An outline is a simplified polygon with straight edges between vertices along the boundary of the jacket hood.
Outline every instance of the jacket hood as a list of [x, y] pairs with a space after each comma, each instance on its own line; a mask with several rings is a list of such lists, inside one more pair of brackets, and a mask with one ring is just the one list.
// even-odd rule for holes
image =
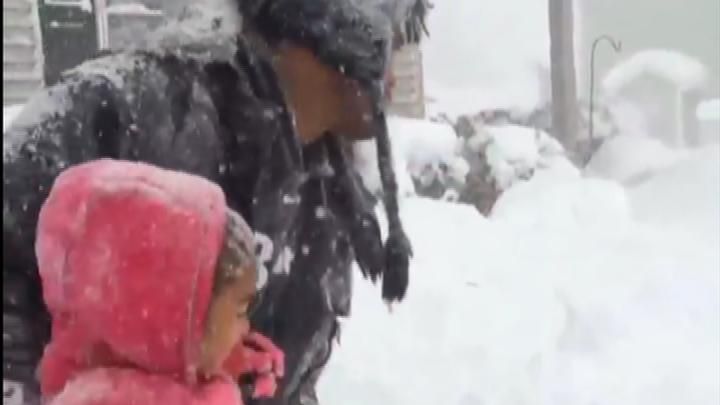
[[43, 357], [41, 371], [44, 393], [60, 391], [75, 372], [100, 366], [127, 365], [157, 373], [181, 377], [191, 375], [199, 358], [206, 314], [211, 300], [214, 271], [225, 233], [226, 207], [224, 195], [219, 187], [203, 178], [165, 170], [144, 164], [106, 160], [101, 160], [69, 168], [59, 176], [39, 215], [36, 250], [45, 301], [52, 316], [53, 338]]

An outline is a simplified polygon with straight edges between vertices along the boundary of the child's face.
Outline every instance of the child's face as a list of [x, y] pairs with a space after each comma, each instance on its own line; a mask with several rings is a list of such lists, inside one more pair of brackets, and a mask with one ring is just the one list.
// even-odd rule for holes
[[213, 298], [208, 314], [202, 349], [202, 356], [200, 364], [200, 373], [206, 375], [212, 375], [220, 372], [223, 363], [240, 340], [250, 332], [250, 325], [248, 317], [248, 308], [256, 292], [255, 288], [257, 273], [254, 267], [242, 268], [237, 270], [238, 276], [233, 278], [218, 291]]

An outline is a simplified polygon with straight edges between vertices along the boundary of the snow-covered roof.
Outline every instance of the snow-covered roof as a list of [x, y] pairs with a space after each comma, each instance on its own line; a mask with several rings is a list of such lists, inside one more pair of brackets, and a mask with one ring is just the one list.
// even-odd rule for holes
[[610, 93], [616, 92], [638, 77], [647, 74], [655, 75], [677, 85], [683, 91], [701, 86], [707, 80], [707, 69], [701, 62], [689, 56], [677, 51], [661, 49], [650, 49], [635, 53], [630, 57], [614, 66], [607, 74], [602, 83], [603, 88]]

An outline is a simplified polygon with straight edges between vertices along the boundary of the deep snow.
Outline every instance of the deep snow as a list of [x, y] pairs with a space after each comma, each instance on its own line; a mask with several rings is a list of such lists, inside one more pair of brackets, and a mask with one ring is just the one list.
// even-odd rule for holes
[[[720, 157], [716, 148], [695, 153], [640, 186], [627, 190], [608, 180], [540, 176], [503, 196], [488, 220], [467, 206], [415, 198], [405, 199], [402, 213], [415, 250], [408, 298], [390, 314], [381, 303], [378, 290], [363, 282], [356, 283], [352, 319], [344, 324], [341, 343], [320, 383], [320, 395], [329, 405], [390, 404], [517, 405], [521, 404], [574, 405], [608, 404], [619, 405], [708, 405], [720, 402], [720, 227], [718, 212], [720, 205]], [[694, 226], [704, 217], [707, 226]], [[674, 219], [670, 225], [661, 211]]]

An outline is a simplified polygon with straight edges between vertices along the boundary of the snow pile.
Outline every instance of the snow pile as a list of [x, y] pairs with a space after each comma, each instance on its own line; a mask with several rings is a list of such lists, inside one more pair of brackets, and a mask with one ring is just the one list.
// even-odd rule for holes
[[13, 105], [11, 106], [7, 106], [3, 107], [3, 133], [6, 131], [18, 115], [19, 115], [23, 108], [23, 105]]
[[510, 125], [504, 126], [485, 126], [467, 141], [467, 147], [473, 151], [484, 155], [490, 170], [490, 174], [495, 185], [500, 190], [505, 190], [517, 182], [531, 178], [538, 171], [548, 170], [569, 172], [571, 176], [578, 171], [574, 167], [564, 155], [564, 151], [559, 142], [544, 132], [533, 128]]
[[[415, 250], [411, 271], [411, 285], [407, 299], [388, 314], [377, 289], [364, 282], [356, 284], [352, 317], [342, 328], [342, 340], [320, 382], [320, 398], [328, 405], [390, 404], [395, 405], [605, 405], [704, 405], [720, 403], [720, 255], [717, 249], [720, 231], [717, 225], [691, 237], [651, 220], [636, 222], [628, 213], [627, 199], [637, 213], [664, 212], [666, 208], [656, 203], [664, 196], [687, 197], [696, 204], [672, 207], [678, 226], [695, 215], [716, 214], [720, 203], [718, 151], [699, 154], [626, 195], [620, 187], [608, 181], [539, 177], [509, 189], [490, 220], [466, 206], [415, 198], [405, 199], [402, 216]], [[553, 182], [551, 189], [537, 181]], [[703, 178], [696, 188], [688, 184]]]
[[643, 74], [652, 74], [676, 84], [683, 91], [701, 86], [707, 79], [707, 69], [702, 63], [682, 53], [670, 50], [658, 49], [651, 49], [638, 52], [618, 64], [608, 72], [602, 83], [604, 90], [610, 93], [615, 93], [632, 81]]
[[492, 218], [502, 220], [517, 226], [560, 228], [570, 228], [583, 226], [587, 229], [594, 227], [606, 227], [609, 222], [623, 226], [631, 216], [625, 191], [618, 183], [597, 179], [583, 179], [579, 175], [574, 176], [561, 172], [560, 177], [555, 173], [546, 173], [540, 172], [527, 182], [519, 183], [503, 193], [494, 206], [491, 214]]
[[[388, 117], [388, 129], [391, 138], [395, 168], [401, 194], [414, 194], [413, 179], [424, 185], [437, 179], [444, 182], [463, 183], [468, 169], [464, 161], [457, 155], [456, 150], [457, 139], [452, 128], [447, 125], [420, 120], [397, 117]], [[357, 142], [355, 149], [355, 165], [363, 176], [364, 181], [369, 190], [376, 193], [382, 190], [378, 169], [376, 148], [374, 140]]]
[[606, 140], [595, 153], [585, 169], [587, 176], [615, 180], [622, 183], [635, 181], [649, 176], [657, 171], [673, 164], [685, 154], [681, 151], [671, 149], [660, 141], [649, 137], [621, 135]]

